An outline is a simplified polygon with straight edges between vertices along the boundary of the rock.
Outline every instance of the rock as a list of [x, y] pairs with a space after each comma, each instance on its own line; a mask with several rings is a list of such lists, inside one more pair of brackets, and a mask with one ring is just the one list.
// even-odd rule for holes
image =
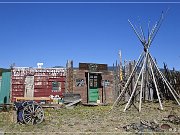
[[119, 128], [115, 128], [116, 132], [118, 129]]
[[173, 132], [177, 132], [177, 129], [175, 128], [174, 127]]
[[168, 118], [170, 122], [173, 122], [176, 118], [176, 116], [174, 115], [169, 115]]
[[168, 130], [172, 127], [168, 124], [163, 124], [159, 127], [164, 130]]

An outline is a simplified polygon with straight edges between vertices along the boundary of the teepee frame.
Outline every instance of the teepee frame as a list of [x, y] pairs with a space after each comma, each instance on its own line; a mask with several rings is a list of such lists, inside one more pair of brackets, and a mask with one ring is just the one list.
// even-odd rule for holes
[[[130, 21], [128, 20], [130, 24], [136, 35], [142, 44], [144, 48], [143, 52], [142, 52], [137, 61], [134, 68], [129, 77], [123, 89], [118, 97], [114, 103], [113, 106], [118, 105], [120, 101], [126, 92], [128, 92], [129, 89], [128, 88], [131, 83], [131, 81], [134, 77], [135, 79], [135, 83], [134, 88], [133, 86], [132, 92], [128, 101], [125, 106], [124, 111], [126, 111], [132, 104], [137, 108], [134, 104], [134, 99], [137, 95], [134, 93], [138, 93], [139, 95], [139, 109], [138, 107], [139, 112], [141, 111], [142, 99], [144, 98], [143, 96], [143, 92], [146, 91], [146, 86], [149, 81], [153, 82], [156, 92], [160, 106], [160, 109], [163, 110], [163, 108], [161, 100], [160, 92], [158, 88], [157, 75], [159, 76], [159, 77], [164, 83], [167, 87], [178, 104], [179, 106], [180, 104], [180, 103], [178, 99], [180, 97], [178, 94], [165, 77], [164, 75], [159, 69], [155, 61], [149, 51], [149, 48], [157, 33], [164, 19], [163, 12], [162, 13], [160, 19], [156, 22], [151, 31], [150, 31], [148, 22], [148, 37], [146, 41], [145, 37], [144, 32], [141, 26], [140, 27], [140, 32], [138, 32]], [[138, 81], [140, 81], [140, 89], [137, 89]], [[136, 79], [135, 76], [135, 74], [138, 73], [138, 77]], [[146, 76], [148, 73], [149, 77]]]

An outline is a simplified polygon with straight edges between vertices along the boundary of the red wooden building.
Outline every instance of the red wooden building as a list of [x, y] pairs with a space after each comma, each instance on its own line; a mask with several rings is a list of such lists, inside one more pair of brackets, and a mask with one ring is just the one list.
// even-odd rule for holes
[[56, 95], [62, 96], [62, 92], [63, 94], [65, 91], [66, 70], [65, 68], [40, 68], [18, 67], [14, 67], [11, 71], [12, 75], [11, 80], [11, 93], [10, 95], [11, 101], [15, 101], [15, 97], [48, 97], [51, 95], [55, 96]]

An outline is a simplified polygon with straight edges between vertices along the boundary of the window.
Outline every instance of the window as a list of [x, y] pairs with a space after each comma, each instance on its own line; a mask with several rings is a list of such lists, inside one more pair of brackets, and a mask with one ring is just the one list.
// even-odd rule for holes
[[52, 82], [52, 91], [61, 91], [61, 83], [59, 82]]
[[98, 76], [95, 74], [91, 74], [89, 77], [89, 85], [90, 89], [98, 88]]
[[76, 79], [76, 87], [80, 87], [84, 86], [85, 82], [84, 84], [84, 79]]
[[89, 82], [89, 86], [91, 87], [95, 86], [93, 84], [93, 79], [90, 79]]
[[94, 79], [94, 87], [98, 87], [97, 84], [97, 79]]
[[110, 81], [108, 80], [102, 80], [102, 85], [103, 87], [107, 87], [110, 86]]

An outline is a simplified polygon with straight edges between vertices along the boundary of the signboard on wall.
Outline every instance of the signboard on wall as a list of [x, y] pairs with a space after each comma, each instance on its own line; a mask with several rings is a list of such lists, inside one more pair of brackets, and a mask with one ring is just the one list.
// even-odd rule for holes
[[37, 75], [41, 76], [43, 75], [54, 76], [58, 76], [56, 75], [62, 76], [66, 76], [65, 71], [67, 70], [64, 68], [40, 68], [42, 69], [38, 68], [30, 68], [20, 67], [16, 67], [18, 68], [13, 68], [12, 71], [12, 75], [15, 76], [19, 76], [30, 75], [34, 75], [39, 76]]
[[79, 70], [88, 70], [96, 72], [97, 71], [101, 71], [108, 70], [108, 68], [107, 64], [103, 64], [89, 63], [79, 63]]

